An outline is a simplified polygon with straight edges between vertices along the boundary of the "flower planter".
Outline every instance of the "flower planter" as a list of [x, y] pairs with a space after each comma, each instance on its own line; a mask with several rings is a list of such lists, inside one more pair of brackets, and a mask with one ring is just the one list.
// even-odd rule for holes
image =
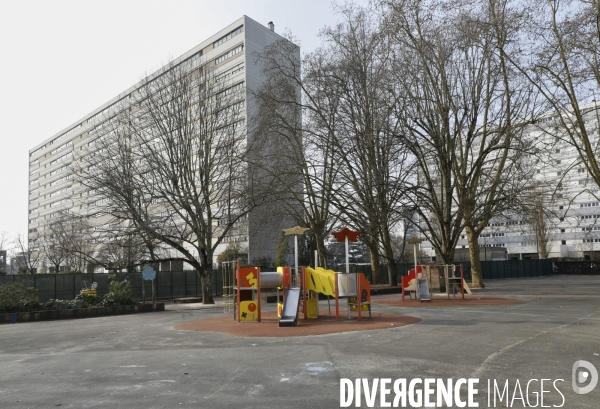
[[105, 316], [150, 312], [155, 311], [164, 311], [166, 304], [158, 302], [154, 305], [150, 304], [140, 305], [142, 304], [132, 305], [82, 308], [55, 310], [24, 312], [12, 313], [4, 314], [0, 314], [0, 324], [27, 322], [43, 321], [65, 319], [83, 318]]

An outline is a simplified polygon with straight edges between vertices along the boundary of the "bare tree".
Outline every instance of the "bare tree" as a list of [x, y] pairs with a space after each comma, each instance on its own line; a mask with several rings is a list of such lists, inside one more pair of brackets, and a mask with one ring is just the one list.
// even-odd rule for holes
[[28, 236], [24, 234], [18, 233], [13, 242], [15, 249], [15, 253], [13, 257], [21, 262], [26, 268], [28, 274], [36, 274], [42, 252], [39, 246], [39, 240], [36, 234]]
[[97, 138], [79, 162], [78, 174], [81, 185], [92, 198], [87, 202], [111, 217], [124, 228], [136, 231], [140, 236], [161, 244], [158, 249], [171, 253], [169, 259], [187, 262], [196, 269], [201, 279], [203, 303], [213, 303], [210, 281], [214, 250], [235, 228], [245, 223], [250, 212], [264, 202], [271, 180], [258, 173], [252, 161], [262, 158], [255, 150], [263, 147], [261, 137], [246, 139], [244, 95], [246, 86], [242, 81], [234, 83], [218, 75], [214, 68], [214, 62], [201, 62], [200, 58], [193, 57], [178, 64], [172, 63], [156, 74], [142, 81], [138, 89], [121, 106], [113, 117], [96, 125]]
[[67, 263], [74, 271], [86, 272], [89, 264], [94, 264], [95, 260], [94, 258], [98, 246], [90, 230], [91, 226], [87, 217], [70, 213], [65, 215], [63, 224], [55, 225], [54, 233], [61, 237], [60, 242], [67, 253]]
[[106, 232], [100, 236], [101, 242], [93, 258], [96, 265], [100, 265], [110, 271], [120, 271], [125, 270], [128, 272], [132, 271], [132, 266], [141, 264], [144, 260], [148, 260], [146, 248], [141, 239], [131, 232], [124, 229], [113, 232]]
[[271, 44], [263, 53], [254, 56], [261, 67], [265, 82], [253, 95], [258, 105], [255, 127], [257, 131], [271, 135], [273, 140], [286, 140], [286, 149], [277, 150], [276, 155], [280, 166], [270, 167], [282, 188], [276, 197], [288, 214], [299, 224], [308, 228], [315, 237], [318, 253], [324, 256], [326, 252], [325, 241], [338, 218], [332, 211], [331, 204], [336, 191], [334, 187], [338, 170], [334, 148], [328, 135], [335, 131], [339, 101], [337, 90], [327, 80], [327, 75], [333, 67], [326, 52], [319, 50], [300, 58], [299, 50], [292, 38]]
[[9, 253], [12, 249], [10, 242], [10, 238], [8, 232], [2, 231], [0, 234], [0, 274], [7, 274], [6, 262], [7, 264], [7, 257]]
[[64, 219], [55, 218], [50, 224], [41, 229], [41, 233], [39, 237], [41, 251], [44, 259], [52, 265], [54, 273], [59, 273], [61, 266], [65, 267], [64, 264], [68, 257], [68, 251], [65, 241], [65, 235], [61, 234], [65, 221]]
[[[600, 3], [596, 0], [577, 0], [569, 1], [547, 0], [535, 0], [536, 9], [530, 24], [531, 30], [528, 37], [532, 43], [526, 47], [532, 51], [530, 64], [515, 62], [515, 66], [526, 72], [528, 78], [544, 97], [547, 103], [546, 108], [553, 113], [546, 117], [556, 129], [556, 137], [570, 145], [577, 155], [576, 164], [585, 169], [586, 176], [592, 179], [596, 186], [600, 186], [600, 143], [598, 143], [598, 126], [600, 115], [596, 102], [599, 97], [600, 78]], [[545, 131], [552, 130], [547, 123], [540, 123]], [[598, 194], [589, 188], [585, 190], [598, 198]]]
[[0, 250], [6, 250], [11, 246], [9, 233], [6, 231], [1, 231], [0, 234]]
[[553, 232], [556, 226], [555, 222], [559, 216], [554, 209], [555, 207], [551, 205], [555, 196], [553, 189], [547, 186], [547, 184], [542, 182], [537, 182], [531, 192], [530, 197], [523, 201], [523, 210], [522, 210], [524, 225], [528, 227], [528, 231], [535, 240], [528, 244], [535, 245], [539, 259], [544, 259], [548, 258], [550, 251], [550, 243], [553, 238]]
[[401, 108], [397, 105], [393, 86], [394, 78], [393, 49], [388, 31], [379, 23], [380, 19], [368, 9], [347, 5], [339, 9], [343, 22], [322, 32], [325, 43], [324, 49], [332, 56], [335, 69], [329, 73], [329, 81], [338, 89], [339, 101], [335, 133], [328, 135], [335, 150], [338, 167], [336, 206], [345, 221], [363, 232], [363, 240], [370, 250], [374, 283], [380, 281], [380, 253], [388, 266], [388, 280], [391, 285], [396, 285], [396, 264], [392, 241], [392, 230], [403, 218], [407, 182], [412, 176], [413, 161], [409, 151], [398, 136], [402, 133], [402, 123], [394, 113]]
[[409, 174], [410, 162], [397, 136], [397, 122], [391, 121], [390, 112], [387, 102], [388, 87], [391, 80], [389, 59], [390, 53], [386, 35], [365, 9], [348, 5], [339, 9], [343, 22], [322, 32], [323, 47], [299, 60], [294, 48], [284, 41], [274, 45], [268, 53], [260, 57], [265, 75], [269, 80], [256, 96], [262, 108], [260, 118], [265, 129], [291, 141], [291, 150], [279, 153], [286, 156], [289, 166], [282, 168], [280, 177], [285, 177], [289, 185], [300, 184], [303, 189], [290, 189], [291, 194], [283, 195], [288, 204], [288, 211], [315, 234], [319, 253], [325, 254], [325, 238], [337, 221], [364, 232], [362, 238], [370, 250], [374, 281], [380, 281], [380, 254], [383, 253], [389, 268], [390, 282], [395, 285], [395, 259], [391, 242], [391, 229], [400, 218], [400, 200], [403, 194], [403, 179]]
[[389, 14], [389, 26], [396, 40], [396, 71], [398, 109], [396, 113], [403, 123], [403, 139], [416, 160], [418, 169], [411, 198], [423, 224], [420, 228], [445, 263], [452, 263], [457, 240], [466, 228], [473, 271], [473, 283], [475, 287], [483, 286], [479, 256], [478, 237], [493, 217], [515, 206], [518, 195], [527, 179], [523, 177], [522, 154], [530, 149], [521, 132], [527, 124], [525, 120], [534, 105], [530, 90], [507, 65], [507, 53], [512, 52], [511, 41], [518, 35], [517, 12], [508, 9], [506, 1], [415, 1], [382, 1]]

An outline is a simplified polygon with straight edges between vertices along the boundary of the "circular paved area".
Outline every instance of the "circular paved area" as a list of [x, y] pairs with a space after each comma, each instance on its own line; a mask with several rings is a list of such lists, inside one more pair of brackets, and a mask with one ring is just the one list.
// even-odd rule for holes
[[[347, 320], [347, 310], [340, 310], [340, 320], [336, 322], [335, 315], [329, 315], [328, 310], [321, 310], [320, 318], [305, 320], [299, 317], [297, 327], [279, 327], [276, 311], [263, 312], [261, 322], [238, 322], [233, 320], [232, 315], [214, 318], [202, 319], [173, 326], [177, 330], [217, 332], [235, 336], [250, 337], [291, 337], [329, 334], [354, 331], [362, 331], [395, 328], [419, 322], [421, 318], [389, 313], [372, 313], [372, 318], [368, 319], [368, 311], [360, 322], [356, 318], [356, 313], [353, 313], [353, 319]], [[331, 313], [335, 314], [333, 308]]]
[[516, 300], [498, 297], [479, 296], [473, 295], [475, 296], [465, 296], [464, 300], [459, 297], [455, 298], [439, 297], [433, 297], [432, 302], [420, 302], [420, 300], [405, 298], [404, 302], [400, 296], [395, 297], [383, 298], [372, 301], [373, 304], [379, 304], [388, 306], [418, 308], [436, 308], [464, 306], [481, 306], [504, 305], [510, 305], [523, 304], [523, 301]]

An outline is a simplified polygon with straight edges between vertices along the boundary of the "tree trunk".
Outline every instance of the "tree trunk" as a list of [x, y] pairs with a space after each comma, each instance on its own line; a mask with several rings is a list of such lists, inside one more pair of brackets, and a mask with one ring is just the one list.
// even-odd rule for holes
[[206, 269], [202, 272], [204, 273], [199, 273], [201, 279], [202, 299], [202, 303], [206, 305], [207, 304], [215, 304], [212, 293], [211, 284], [211, 271]]
[[[215, 303], [213, 298], [211, 285], [212, 267], [212, 253], [207, 252], [204, 248], [201, 247], [197, 249], [199, 254], [201, 258], [200, 269], [198, 269], [199, 274], [200, 272], [202, 291], [202, 303], [206, 305], [207, 304], [213, 304]], [[212, 234], [212, 232], [209, 228], [208, 234]], [[209, 244], [206, 248], [210, 248]]]
[[382, 230], [382, 238], [388, 272], [388, 283], [392, 286], [397, 286], [396, 262], [395, 261], [393, 250], [391, 243], [391, 238], [387, 226], [384, 226]]
[[315, 233], [315, 239], [317, 247], [318, 255], [318, 259], [317, 263], [319, 266], [326, 267], [326, 265], [321, 265], [321, 257], [323, 257], [322, 260], [325, 264], [326, 260], [325, 261], [326, 250], [324, 242], [324, 235], [320, 233]]
[[387, 259], [388, 277], [390, 286], [397, 286], [398, 284], [397, 274], [396, 269], [397, 271], [397, 266], [395, 261], [392, 257], [392, 259]]
[[480, 258], [480, 250], [478, 240], [479, 235], [475, 234], [471, 229], [467, 227], [466, 232], [468, 241], [471, 266], [472, 284], [471, 286], [474, 288], [484, 288], [481, 263]]
[[453, 264], [454, 260], [455, 249], [454, 248], [448, 249], [447, 248], [440, 252], [440, 256], [444, 264]]
[[371, 258], [372, 278], [372, 283], [376, 284], [380, 283], [380, 278], [381, 280], [380, 273], [380, 262], [379, 253], [377, 247], [375, 250], [369, 246]]

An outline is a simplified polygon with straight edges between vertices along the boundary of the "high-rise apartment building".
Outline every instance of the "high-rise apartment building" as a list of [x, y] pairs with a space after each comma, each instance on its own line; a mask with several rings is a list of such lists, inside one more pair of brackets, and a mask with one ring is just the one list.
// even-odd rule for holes
[[[228, 90], [233, 90], [244, 95], [242, 104], [245, 116], [251, 116], [253, 111], [252, 91], [258, 89], [263, 81], [261, 70], [253, 58], [270, 44], [283, 39], [280, 35], [276, 34], [272, 22], [266, 27], [249, 18], [244, 16], [201, 43], [163, 68], [123, 92], [30, 150], [29, 158], [29, 240], [34, 243], [41, 238], [41, 233], [56, 217], [70, 213], [89, 218], [91, 226], [102, 226], [108, 218], [97, 210], [107, 198], [98, 197], [75, 186], [74, 165], [82, 156], [91, 152], [89, 148], [111, 116], [130, 105], [130, 99], [142, 87], [172, 68], [184, 63], [192, 67], [206, 66], [213, 70], [218, 79], [230, 84]], [[249, 213], [242, 224], [225, 237], [215, 252], [215, 257], [232, 242], [236, 242], [247, 248], [249, 261], [267, 257], [274, 258], [275, 244], [278, 233], [282, 227], [287, 227], [281, 217], [265, 217], [264, 210], [258, 209]], [[247, 138], [251, 138], [250, 131], [246, 130]], [[215, 226], [220, 221], [214, 220]]]

